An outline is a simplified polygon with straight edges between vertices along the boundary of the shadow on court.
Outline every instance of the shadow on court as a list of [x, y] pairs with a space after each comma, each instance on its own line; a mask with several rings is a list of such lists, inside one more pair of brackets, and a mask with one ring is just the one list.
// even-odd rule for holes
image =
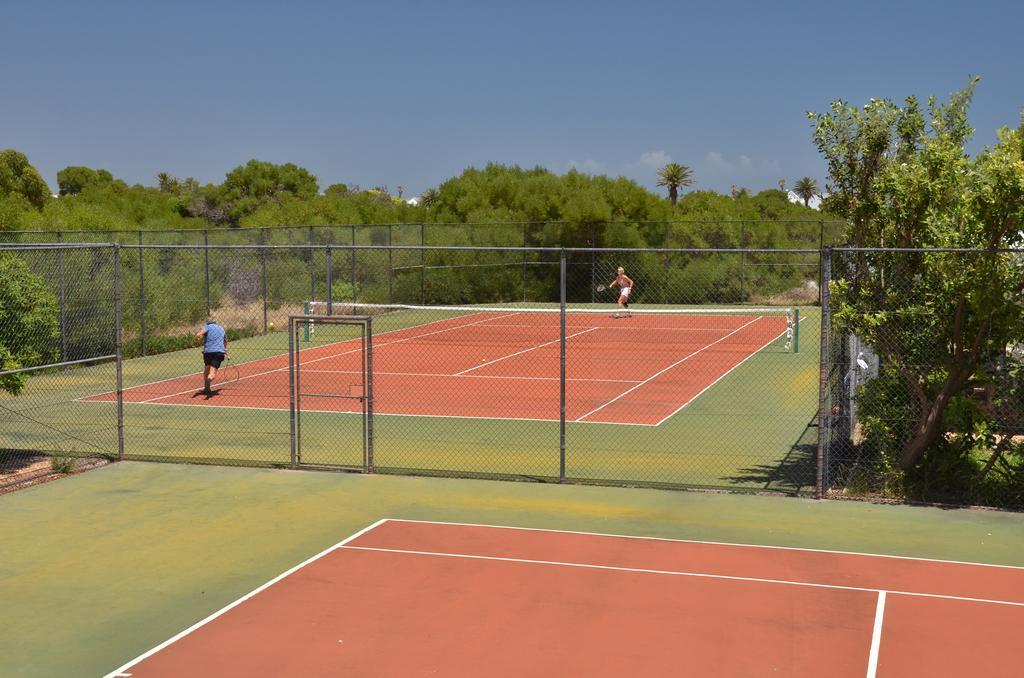
[[817, 416], [814, 416], [781, 460], [776, 463], [767, 463], [741, 469], [739, 474], [726, 477], [729, 481], [745, 484], [757, 484], [762, 490], [792, 494], [806, 494], [814, 491], [814, 480], [816, 476], [816, 462], [818, 427]]

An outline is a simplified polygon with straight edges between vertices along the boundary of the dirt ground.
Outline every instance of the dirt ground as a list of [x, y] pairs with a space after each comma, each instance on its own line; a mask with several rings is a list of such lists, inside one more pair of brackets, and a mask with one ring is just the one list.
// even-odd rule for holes
[[72, 473], [61, 473], [54, 470], [52, 457], [29, 452], [6, 452], [0, 451], [0, 494], [14, 491], [58, 479], [66, 475], [83, 472], [109, 463], [106, 459], [93, 457], [75, 458]]

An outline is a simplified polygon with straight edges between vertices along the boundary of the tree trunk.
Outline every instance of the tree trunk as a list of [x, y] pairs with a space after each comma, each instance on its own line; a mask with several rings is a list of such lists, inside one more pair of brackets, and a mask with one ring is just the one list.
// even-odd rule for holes
[[899, 465], [902, 470], [909, 470], [922, 458], [927, 450], [944, 432], [944, 413], [953, 396], [961, 390], [969, 375], [969, 371], [953, 370], [947, 379], [942, 389], [930, 406], [925, 409], [917, 425], [914, 435], [904, 446], [900, 453]]
[[673, 206], [677, 204], [678, 193], [678, 189], [674, 186], [669, 186], [669, 195], [670, 201]]

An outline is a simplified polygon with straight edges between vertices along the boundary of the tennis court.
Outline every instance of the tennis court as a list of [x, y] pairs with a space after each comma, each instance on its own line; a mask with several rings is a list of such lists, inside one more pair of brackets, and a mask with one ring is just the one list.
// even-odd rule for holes
[[109, 674], [134, 678], [187, 675], [493, 675], [828, 675], [832, 676], [1013, 675], [1024, 659], [1016, 634], [1024, 620], [1024, 568], [843, 552], [465, 524], [382, 519], [293, 568]]
[[[571, 422], [656, 426], [663, 423], [756, 353], [776, 344], [788, 346], [792, 327], [786, 309], [724, 309], [702, 313], [654, 311], [616, 318], [610, 311], [570, 312], [566, 314], [566, 419]], [[393, 415], [556, 421], [560, 418], [561, 316], [555, 311], [471, 310], [438, 320], [405, 322], [409, 326], [377, 333], [374, 338], [374, 414]], [[273, 409], [289, 408], [289, 371], [287, 354], [237, 364], [235, 378], [218, 385], [214, 397], [202, 397], [200, 373], [140, 385], [124, 390], [125, 403]], [[345, 397], [360, 394], [364, 355], [357, 340], [329, 341], [319, 337], [300, 353], [304, 412], [358, 412], [359, 399]], [[116, 394], [104, 393], [86, 400], [112, 401]]]

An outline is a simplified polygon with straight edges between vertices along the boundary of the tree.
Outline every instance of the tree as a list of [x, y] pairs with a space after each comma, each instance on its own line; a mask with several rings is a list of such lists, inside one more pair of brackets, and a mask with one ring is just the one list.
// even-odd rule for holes
[[[47, 364], [57, 359], [59, 333], [57, 300], [41, 278], [31, 272], [23, 260], [12, 253], [0, 253], [0, 371]], [[21, 374], [0, 376], [0, 389], [16, 396], [25, 385], [25, 376]]]
[[307, 170], [292, 163], [276, 164], [253, 159], [244, 165], [237, 167], [227, 174], [223, 185], [216, 190], [209, 191], [203, 198], [203, 204], [209, 206], [207, 212], [223, 209], [227, 212], [232, 223], [253, 212], [266, 202], [294, 197], [310, 199], [316, 196], [319, 191], [317, 178]]
[[36, 169], [29, 163], [26, 155], [13, 149], [6, 149], [0, 152], [0, 196], [13, 196], [24, 201], [38, 209], [42, 208], [51, 195], [48, 186]]
[[83, 166], [69, 166], [57, 172], [59, 192], [60, 196], [77, 195], [88, 187], [108, 184], [114, 181], [113, 175], [109, 171], [102, 169], [94, 169]]
[[805, 207], [809, 207], [809, 201], [818, 194], [819, 188], [815, 179], [808, 177], [803, 177], [797, 181], [794, 187], [794, 193], [804, 201]]
[[439, 191], [435, 188], [428, 188], [422, 192], [419, 197], [420, 199], [419, 205], [425, 208], [431, 208], [439, 202], [440, 198]]
[[973, 131], [967, 124], [967, 113], [977, 78], [943, 105], [930, 98], [928, 123], [913, 96], [901, 107], [888, 100], [871, 100], [863, 109], [836, 100], [828, 113], [808, 114], [815, 126], [814, 139], [830, 168], [826, 208], [850, 221], [850, 240], [861, 246], [977, 248], [985, 253], [862, 251], [843, 262], [832, 287], [836, 329], [860, 336], [881, 358], [880, 384], [899, 384], [899, 388], [885, 392], [883, 401], [864, 403], [877, 411], [890, 408], [877, 419], [892, 433], [891, 421], [907, 419], [906, 429], [894, 433], [896, 465], [907, 471], [950, 443], [949, 409], [972, 408], [971, 391], [991, 378], [991, 366], [1015, 362], [1014, 349], [1024, 338], [1024, 267], [999, 249], [1024, 245], [1024, 117], [1020, 128], [999, 130], [998, 143], [972, 159], [964, 148]]
[[671, 204], [676, 205], [678, 198], [678, 192], [679, 188], [693, 185], [692, 171], [690, 167], [677, 163], [669, 163], [658, 170], [657, 174], [658, 178], [657, 185], [667, 187]]

